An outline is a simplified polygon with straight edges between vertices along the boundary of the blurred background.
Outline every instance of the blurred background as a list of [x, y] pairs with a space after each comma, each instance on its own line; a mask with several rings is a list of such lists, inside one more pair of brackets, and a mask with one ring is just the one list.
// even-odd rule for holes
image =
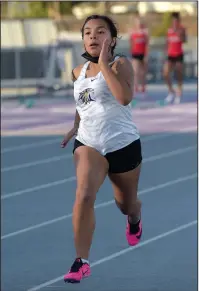
[[9, 1], [5, 1], [1, 3], [1, 98], [7, 100], [11, 98], [19, 97], [21, 101], [28, 96], [35, 97], [49, 97], [49, 93], [53, 95], [65, 96], [66, 90], [70, 90], [72, 86], [70, 77], [72, 68], [83, 61], [81, 58], [82, 46], [80, 30], [84, 19], [87, 15], [96, 13], [106, 14], [112, 17], [117, 24], [121, 38], [118, 42], [117, 52], [130, 56], [129, 39], [129, 33], [133, 26], [133, 20], [136, 13], [138, 12], [143, 16], [150, 33], [150, 48], [149, 69], [147, 77], [148, 83], [158, 83], [162, 82], [162, 67], [164, 59], [165, 37], [167, 30], [170, 25], [170, 14], [174, 11], [180, 11], [182, 18], [182, 23], [187, 28], [188, 40], [184, 46], [185, 52], [185, 79], [189, 82], [197, 79], [197, 2], [120, 2], [112, 1], [108, 2], [82, 1], [34, 1], [25, 2]]
[[[197, 98], [198, 94], [197, 85], [198, 75], [197, 71], [198, 11], [197, 2], [134, 2], [34, 1], [1, 1], [1, 211], [1, 223], [2, 291], [72, 290], [81, 291], [166, 290], [197, 291], [197, 232], [196, 228], [197, 206]], [[63, 136], [74, 124], [75, 105], [71, 80], [71, 70], [85, 60], [80, 57], [83, 50], [80, 29], [87, 15], [95, 13], [107, 14], [113, 18], [119, 29], [117, 52], [125, 54], [130, 57], [129, 36], [134, 24], [134, 17], [138, 12], [142, 15], [149, 29], [150, 39], [150, 49], [149, 66], [147, 77], [147, 99], [143, 108], [136, 105], [132, 109], [133, 118], [140, 132], [143, 152], [143, 165], [139, 188], [139, 194], [143, 203], [143, 216], [144, 228], [142, 248], [134, 251], [132, 255], [125, 255], [127, 246], [124, 233], [126, 221], [115, 206], [111, 185], [107, 178], [97, 194], [96, 209], [97, 225], [90, 260], [96, 267], [91, 278], [79, 286], [69, 289], [62, 283], [63, 276], [73, 260], [75, 255], [71, 220], [76, 188], [75, 166], [72, 159], [73, 140], [63, 150], [60, 146]], [[178, 104], [161, 105], [155, 101], [164, 100], [168, 93], [162, 74], [163, 63], [166, 58], [165, 51], [166, 33], [170, 24], [170, 16], [173, 11], [180, 11], [183, 25], [186, 29], [188, 38], [184, 46], [185, 53], [184, 80], [182, 102]], [[150, 101], [150, 105], [145, 104]]]

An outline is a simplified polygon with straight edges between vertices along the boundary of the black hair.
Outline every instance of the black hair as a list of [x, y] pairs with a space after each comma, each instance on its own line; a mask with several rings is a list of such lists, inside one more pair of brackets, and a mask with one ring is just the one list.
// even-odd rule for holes
[[140, 14], [138, 10], [135, 12], [135, 17], [140, 17]]
[[173, 12], [171, 15], [171, 17], [179, 20], [180, 18], [180, 13], [178, 12]]
[[[118, 32], [117, 28], [112, 19], [107, 16], [103, 15], [99, 15], [95, 14], [97, 15], [92, 15], [87, 17], [81, 29], [82, 39], [83, 39], [84, 28], [87, 22], [94, 19], [100, 19], [104, 21], [105, 21], [108, 26], [112, 37], [117, 38], [118, 38]], [[115, 44], [112, 48], [111, 46], [111, 51], [112, 55], [113, 55], [116, 45], [116, 41]]]

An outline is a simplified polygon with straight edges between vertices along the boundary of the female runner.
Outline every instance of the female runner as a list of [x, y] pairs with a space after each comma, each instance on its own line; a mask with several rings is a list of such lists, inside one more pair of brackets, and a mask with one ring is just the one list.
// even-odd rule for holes
[[135, 91], [136, 93], [140, 93], [140, 97], [145, 97], [146, 89], [146, 79], [148, 63], [149, 47], [149, 37], [148, 30], [139, 15], [135, 19], [135, 27], [131, 33], [130, 36], [130, 46], [132, 58], [132, 63], [134, 70], [134, 81]]
[[74, 96], [76, 103], [76, 113], [74, 127], [67, 133], [62, 142], [61, 146], [64, 148], [70, 139], [75, 135], [74, 150], [73, 150], [76, 169], [77, 182], [76, 195], [73, 211], [73, 225], [76, 257], [69, 271], [64, 277], [64, 282], [77, 283], [91, 274], [89, 262], [89, 252], [91, 247], [95, 224], [94, 204], [98, 190], [108, 175], [113, 187], [115, 201], [122, 214], [127, 216], [126, 238], [129, 245], [134, 246], [139, 243], [142, 234], [141, 211], [141, 203], [137, 198], [138, 184], [141, 167], [142, 157], [140, 137], [138, 130], [132, 119], [132, 112], [130, 104], [133, 97], [133, 71], [131, 63], [126, 57], [114, 56], [114, 50], [116, 46], [117, 34], [117, 30], [111, 19], [106, 16], [98, 15], [94, 15], [87, 18], [82, 28], [82, 36], [85, 52], [82, 56], [88, 61], [73, 70], [74, 90]]

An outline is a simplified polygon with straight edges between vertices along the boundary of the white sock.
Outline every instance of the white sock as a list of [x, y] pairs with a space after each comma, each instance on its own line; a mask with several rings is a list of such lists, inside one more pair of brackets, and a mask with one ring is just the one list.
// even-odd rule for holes
[[89, 261], [85, 259], [81, 258], [82, 262], [82, 263], [86, 263], [89, 264]]

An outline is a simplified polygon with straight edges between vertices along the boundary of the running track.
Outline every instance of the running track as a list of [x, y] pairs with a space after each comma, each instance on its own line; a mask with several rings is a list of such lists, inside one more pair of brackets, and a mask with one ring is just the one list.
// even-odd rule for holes
[[[2, 251], [2, 291], [64, 290], [101, 291], [127, 290], [144, 291], [197, 291], [197, 125], [197, 117], [196, 96], [196, 91], [187, 89], [183, 104], [141, 111], [137, 109], [133, 109], [134, 119], [138, 125], [141, 132], [144, 160], [139, 189], [139, 194], [143, 204], [143, 217], [144, 231], [142, 241], [137, 247], [129, 248], [125, 239], [125, 219], [119, 212], [114, 203], [110, 184], [107, 179], [97, 195], [96, 208], [97, 226], [92, 247], [90, 260], [92, 264], [92, 276], [78, 285], [67, 285], [63, 283], [62, 276], [68, 269], [74, 258], [74, 252], [71, 219], [71, 214], [76, 184], [74, 167], [71, 154], [72, 148], [72, 143], [63, 151], [59, 146], [64, 131], [71, 125], [75, 107], [71, 103], [37, 106], [31, 110], [20, 108], [2, 109], [2, 193], [1, 197], [2, 207], [2, 231], [1, 235]], [[153, 96], [163, 96], [163, 91], [153, 91]]]

